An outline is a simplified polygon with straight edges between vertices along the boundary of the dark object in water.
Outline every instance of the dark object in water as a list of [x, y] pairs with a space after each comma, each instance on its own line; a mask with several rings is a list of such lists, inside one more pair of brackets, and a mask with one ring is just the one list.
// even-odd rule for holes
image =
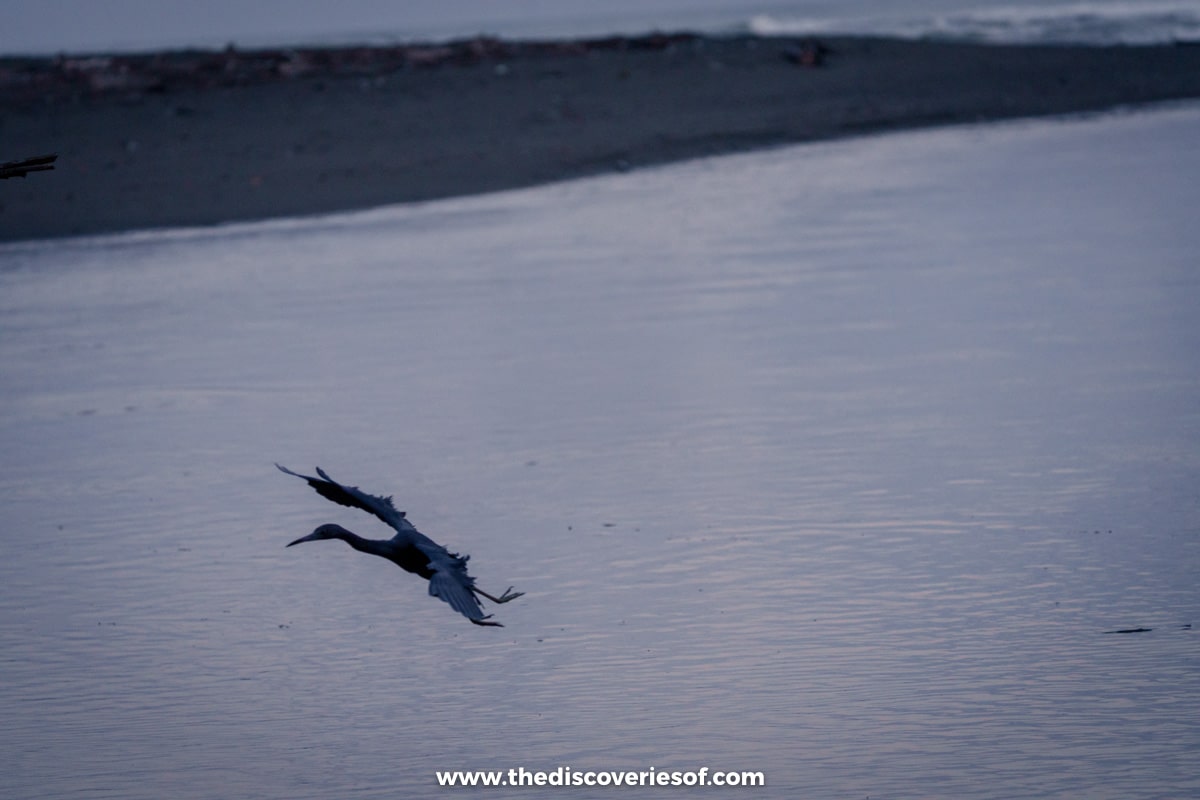
[[29, 172], [54, 170], [53, 162], [57, 160], [57, 154], [48, 154], [19, 160], [0, 163], [0, 179], [19, 177], [24, 178]]
[[1103, 632], [1106, 634], [1124, 634], [1150, 632], [1154, 629], [1150, 628], [1144, 628], [1141, 627], [1137, 628], [1129, 628]]
[[340, 505], [358, 508], [374, 515], [398, 532], [391, 540], [370, 540], [360, 537], [336, 524], [321, 525], [308, 535], [290, 542], [287, 547], [309, 541], [336, 539], [344, 541], [354, 549], [385, 558], [408, 572], [419, 575], [429, 581], [429, 594], [444, 601], [477, 625], [500, 627], [500, 623], [487, 621], [491, 615], [484, 615], [478, 597], [502, 604], [523, 596], [522, 592], [513, 593], [511, 586], [498, 598], [476, 587], [474, 579], [468, 574], [466, 565], [469, 557], [452, 553], [418, 531], [405, 517], [405, 512], [396, 510], [390, 497], [377, 497], [361, 491], [356, 487], [340, 485], [318, 467], [319, 478], [301, 475], [277, 464], [280, 471], [303, 479], [323, 497]]

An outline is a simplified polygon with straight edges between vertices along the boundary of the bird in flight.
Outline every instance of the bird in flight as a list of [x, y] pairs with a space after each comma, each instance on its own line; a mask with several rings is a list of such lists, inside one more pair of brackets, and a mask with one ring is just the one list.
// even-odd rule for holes
[[320, 478], [297, 474], [277, 463], [276, 467], [283, 472], [303, 479], [323, 497], [335, 503], [368, 511], [397, 531], [391, 540], [375, 540], [365, 539], [336, 524], [325, 524], [318, 527], [310, 534], [290, 542], [287, 547], [306, 542], [329, 539], [340, 539], [356, 550], [385, 558], [408, 572], [419, 575], [429, 581], [429, 594], [444, 601], [476, 625], [501, 627], [501, 623], [489, 621], [491, 616], [483, 613], [479, 598], [485, 598], [497, 604], [506, 603], [523, 595], [509, 587], [500, 597], [496, 597], [475, 586], [475, 580], [467, 572], [468, 557], [452, 553], [417, 530], [406, 518], [405, 512], [396, 509], [390, 497], [377, 497], [334, 481], [318, 466], [316, 470]]

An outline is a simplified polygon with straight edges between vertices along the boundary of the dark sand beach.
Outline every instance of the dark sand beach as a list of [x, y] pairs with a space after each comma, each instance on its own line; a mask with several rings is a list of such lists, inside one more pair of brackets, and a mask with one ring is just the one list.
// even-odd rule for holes
[[738, 150], [904, 128], [1086, 111], [1200, 96], [1200, 44], [1138, 47], [1002, 46], [863, 38], [777, 39], [750, 37], [714, 38], [680, 34], [558, 42], [506, 42], [482, 38], [443, 45], [288, 50], [183, 52], [121, 56], [0, 59], [0, 161], [58, 152], [56, 169], [0, 182], [0, 241], [330, 212], [504, 189]]

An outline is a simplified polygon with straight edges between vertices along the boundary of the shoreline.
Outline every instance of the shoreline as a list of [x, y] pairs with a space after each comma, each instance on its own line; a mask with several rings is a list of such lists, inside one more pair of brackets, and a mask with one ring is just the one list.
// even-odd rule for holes
[[501, 190], [762, 147], [929, 126], [1085, 112], [1200, 96], [1200, 44], [1111, 47], [996, 45], [861, 37], [769, 38], [750, 36], [711, 37], [684, 33], [520, 43], [482, 37], [439, 45], [174, 52], [66, 58], [0, 58], [0, 161], [58, 152], [55, 170], [0, 182], [0, 242], [325, 213]]

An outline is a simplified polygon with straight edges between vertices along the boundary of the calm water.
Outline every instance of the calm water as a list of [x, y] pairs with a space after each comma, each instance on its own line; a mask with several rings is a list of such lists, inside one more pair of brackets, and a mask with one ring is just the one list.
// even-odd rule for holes
[[1, 0], [0, 53], [46, 53], [198, 46], [222, 47], [231, 42], [246, 46], [385, 41], [473, 36], [482, 33], [512, 37], [571, 36], [687, 29], [718, 33], [753, 31], [766, 34], [825, 32], [911, 36], [945, 36], [1008, 42], [1156, 43], [1200, 40], [1200, 0], [904, 0], [762, 0], [753, 4], [740, 0], [511, 0], [405, 0], [262, 0], [249, 4], [236, 0], [206, 0], [203, 4], [181, 0], [58, 0], [54, 3]]
[[[705, 796], [793, 798], [1174, 798], [1200, 795], [1200, 590], [1200, 321], [1200, 226], [1200, 107], [917, 133], [785, 149], [517, 192], [340, 217], [0, 247], [0, 760], [0, 796], [16, 798], [440, 798], [435, 769], [763, 770], [766, 790], [709, 790]], [[476, 629], [425, 594], [424, 582], [335, 542], [282, 546], [326, 520], [378, 537], [387, 530], [363, 513], [332, 505], [271, 466], [273, 460], [390, 494], [430, 536], [473, 555], [472, 570], [491, 592], [513, 583], [528, 596], [498, 610], [505, 629]], [[667, 796], [677, 788], [546, 793], [546, 797]], [[530, 797], [533, 789], [471, 791], [471, 796]]]

